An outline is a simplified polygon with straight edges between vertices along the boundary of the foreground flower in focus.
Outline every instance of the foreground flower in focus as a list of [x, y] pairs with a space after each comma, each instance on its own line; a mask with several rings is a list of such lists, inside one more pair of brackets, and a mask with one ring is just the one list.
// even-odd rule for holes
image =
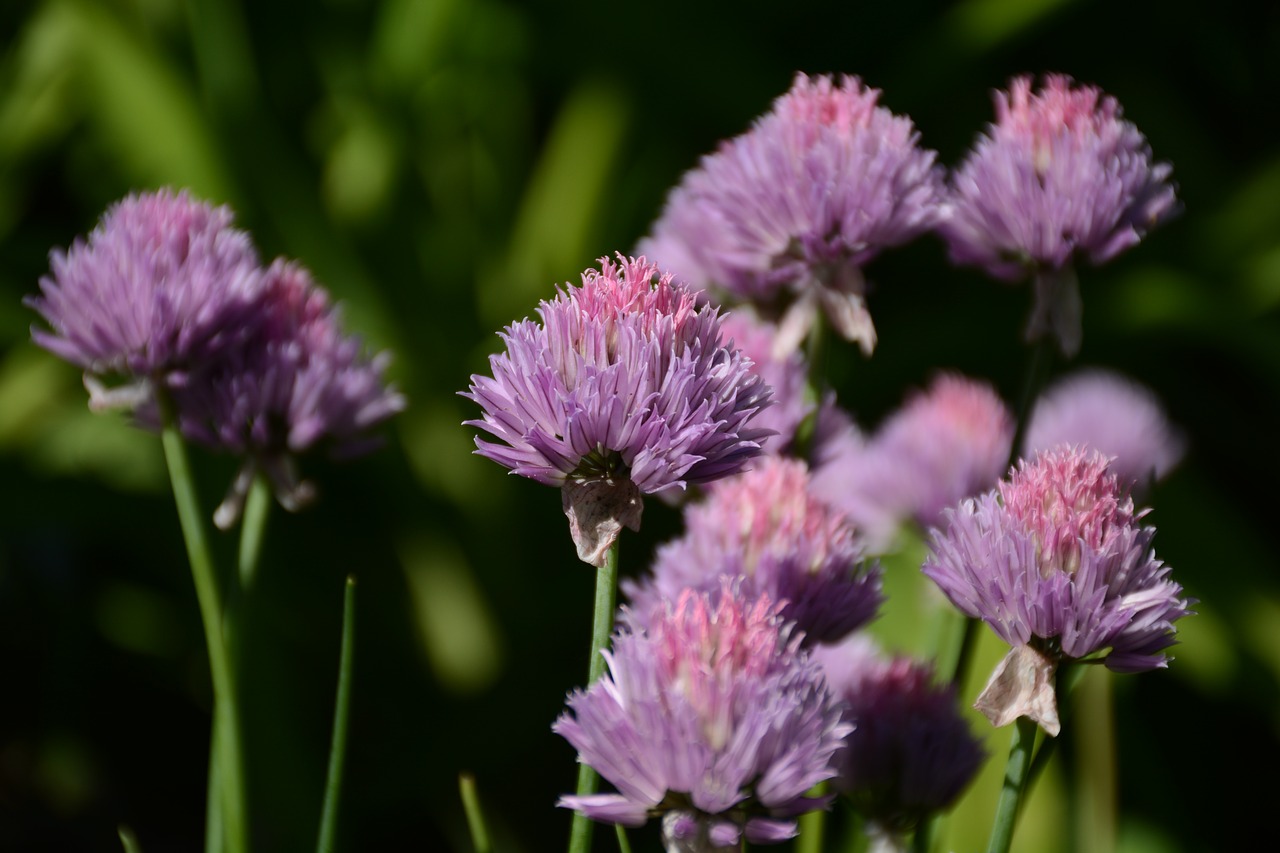
[[651, 577], [640, 583], [622, 582], [637, 622], [643, 624], [649, 614], [660, 610], [663, 600], [674, 599], [686, 587], [713, 594], [720, 586], [723, 575], [737, 579], [745, 596], [764, 594], [782, 603], [782, 616], [802, 630], [808, 643], [836, 642], [871, 619], [882, 601], [879, 565], [866, 563], [854, 525], [845, 515], [817, 499], [809, 490], [809, 475], [803, 462], [770, 456], [759, 462], [753, 470], [716, 484], [705, 501], [686, 508], [686, 535], [659, 548]]
[[949, 808], [973, 778], [984, 759], [984, 751], [961, 714], [952, 686], [935, 686], [931, 666], [904, 658], [882, 659], [869, 638], [857, 635], [838, 645], [816, 648], [813, 656], [823, 667], [831, 690], [845, 702], [847, 718], [856, 724], [839, 756], [840, 771], [833, 784], [878, 831], [898, 837], [912, 831], [926, 817]]
[[841, 451], [814, 472], [814, 491], [849, 514], [864, 532], [873, 551], [882, 552], [890, 548], [901, 524], [912, 519], [924, 530], [941, 522], [943, 510], [996, 484], [1007, 464], [1014, 430], [1013, 420], [1003, 401], [988, 384], [950, 373], [936, 378], [925, 391], [912, 395], [898, 412], [891, 415], [868, 441], [841, 444]]
[[214, 519], [224, 530], [235, 521], [254, 475], [260, 470], [268, 477], [281, 504], [292, 511], [306, 504], [312, 496], [312, 485], [298, 479], [292, 467], [295, 456], [323, 445], [336, 456], [350, 457], [374, 447], [370, 430], [404, 408], [406, 400], [383, 380], [389, 354], [367, 355], [361, 340], [344, 334], [326, 292], [315, 284], [307, 271], [295, 264], [277, 260], [264, 274], [257, 335], [206, 371], [201, 381], [175, 391], [174, 400], [184, 435], [211, 447], [243, 457], [245, 464]]
[[1074, 374], [1055, 383], [1037, 400], [1024, 445], [1025, 456], [1063, 444], [1086, 445], [1111, 457], [1111, 469], [1122, 484], [1141, 494], [1176, 467], [1185, 451], [1186, 440], [1169, 422], [1158, 399], [1150, 389], [1109, 371], [1091, 370]]
[[[32, 328], [34, 342], [84, 370], [93, 409], [121, 406], [132, 410], [154, 399], [154, 389], [180, 387], [196, 372], [243, 342], [258, 323], [257, 301], [263, 288], [258, 256], [247, 234], [232, 227], [233, 215], [227, 207], [213, 207], [182, 192], [162, 191], [129, 196], [109, 208], [86, 241], [76, 240], [68, 251], [51, 253], [51, 275], [40, 280], [41, 293], [24, 301], [47, 321], [51, 331]], [[124, 385], [108, 388], [103, 379], [124, 379]]]
[[812, 786], [833, 776], [833, 757], [851, 726], [841, 721], [840, 706], [826, 688], [820, 668], [799, 647], [800, 641], [767, 598], [745, 599], [726, 583], [715, 606], [707, 595], [686, 590], [643, 629], [625, 626], [614, 636], [608, 674], [585, 691], [574, 692], [554, 728], [579, 752], [579, 758], [616, 787], [618, 793], [562, 797], [560, 804], [606, 822], [637, 827], [660, 814], [667, 851], [705, 851], [739, 849], [743, 839], [752, 844], [777, 843], [796, 835], [796, 816], [826, 804], [805, 794]]
[[780, 316], [779, 353], [793, 349], [806, 335], [820, 307], [838, 332], [870, 354], [877, 335], [864, 302], [863, 266], [884, 249], [905, 243], [932, 227], [940, 215], [941, 170], [934, 165], [935, 153], [918, 148], [918, 134], [910, 121], [876, 105], [880, 91], [866, 88], [857, 77], [809, 77], [799, 73], [792, 87], [747, 133], [728, 141], [687, 174], [672, 192], [642, 251], [694, 285], [711, 289]]
[[1081, 255], [1097, 266], [1139, 242], [1146, 232], [1176, 213], [1177, 204], [1168, 164], [1154, 162], [1145, 138], [1132, 123], [1122, 119], [1118, 101], [1092, 86], [1077, 86], [1065, 75], [1049, 75], [1041, 89], [1033, 93], [1031, 77], [1015, 77], [1008, 92], [995, 94], [996, 122], [951, 178], [951, 212], [940, 228], [955, 262], [983, 267], [991, 276], [1012, 282], [1033, 275], [1037, 293], [1028, 332], [1030, 340], [1052, 333], [1066, 355], [1074, 355], [1080, 347], [1080, 299], [1073, 269], [1074, 260]]
[[923, 570], [964, 614], [985, 620], [1012, 648], [991, 678], [976, 706], [998, 727], [1026, 715], [1054, 736], [1059, 730], [1054, 678], [1058, 663], [1105, 653], [1104, 663], [1115, 672], [1134, 672], [1167, 666], [1164, 650], [1175, 642], [1173, 622], [1190, 612], [1180, 586], [1169, 578], [1169, 570], [1152, 552], [1153, 527], [1140, 525], [1145, 512], [1137, 512], [1101, 454], [1068, 447], [1040, 454], [1032, 462], [1025, 461], [995, 489], [952, 510], [947, 531], [934, 531]]
[[525, 319], [501, 332], [506, 351], [490, 357], [492, 376], [473, 375], [470, 390], [461, 394], [482, 406], [483, 418], [465, 422], [487, 432], [496, 442], [476, 437], [477, 452], [522, 475], [559, 488], [580, 558], [598, 567], [623, 526], [639, 529], [641, 495], [680, 489], [738, 472], [747, 460], [759, 454], [769, 432], [747, 423], [756, 412], [769, 404], [771, 391], [750, 370], [750, 360], [721, 342], [721, 321], [716, 307], [696, 304], [694, 294], [642, 258], [620, 258], [616, 264], [604, 257], [600, 270], [584, 271], [580, 288], [569, 284], [555, 299], [540, 303], [541, 324]]

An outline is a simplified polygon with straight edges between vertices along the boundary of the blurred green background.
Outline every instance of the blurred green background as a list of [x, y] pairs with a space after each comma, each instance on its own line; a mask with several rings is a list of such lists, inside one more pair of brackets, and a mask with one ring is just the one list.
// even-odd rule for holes
[[[387, 430], [387, 447], [354, 465], [305, 460], [323, 499], [303, 516], [272, 515], [261, 581], [247, 611], [245, 684], [252, 819], [259, 850], [304, 850], [314, 842], [332, 707], [344, 576], [359, 577], [356, 677], [341, 843], [344, 850], [469, 850], [455, 788], [459, 771], [474, 773], [500, 849], [538, 852], [564, 846], [569, 816], [553, 802], [575, 784], [574, 752], [548, 728], [585, 674], [593, 575], [574, 558], [557, 494], [470, 454], [472, 406], [456, 396], [499, 343], [494, 334], [602, 255], [631, 248], [657, 214], [667, 188], [720, 139], [741, 132], [800, 71], [859, 73], [953, 165], [991, 116], [990, 92], [1019, 72], [1063, 71], [1115, 94], [1161, 160], [1171, 161], [1186, 213], [1103, 270], [1082, 270], [1086, 330], [1080, 364], [1110, 365], [1154, 388], [1190, 439], [1189, 457], [1153, 497], [1158, 552], [1199, 605], [1168, 672], [1115, 679], [1120, 849], [1133, 852], [1244, 849], [1271, 834], [1280, 752], [1280, 579], [1273, 541], [1280, 426], [1280, 6], [1048, 0], [788, 4], [649, 2], [50, 0], [0, 8], [0, 695], [0, 850], [117, 850], [116, 825], [131, 825], [146, 851], [200, 849], [211, 691], [195, 601], [157, 440], [112, 417], [89, 415], [78, 371], [29, 344], [33, 313], [20, 304], [48, 268], [47, 251], [89, 231], [106, 205], [133, 190], [172, 184], [233, 207], [264, 253], [301, 259], [344, 304], [348, 327], [395, 354], [393, 376], [412, 404]], [[882, 342], [872, 360], [837, 346], [828, 364], [844, 403], [869, 427], [941, 367], [988, 378], [1013, 400], [1024, 368], [1019, 333], [1029, 294], [947, 266], [940, 242], [928, 237], [873, 263], [870, 304]], [[1087, 811], [1070, 796], [1091, 730], [1064, 733], [1059, 766], [1042, 788], [1016, 849], [1106, 850]], [[623, 573], [643, 571], [654, 546], [679, 530], [677, 512], [650, 501], [643, 533], [624, 540]], [[197, 473], [210, 510], [234, 473], [234, 460], [199, 456]], [[911, 636], [911, 609], [890, 604], [888, 636]], [[993, 765], [1002, 765], [1007, 731], [992, 737]], [[957, 820], [957, 849], [979, 846]], [[979, 839], [991, 812], [970, 817]]]

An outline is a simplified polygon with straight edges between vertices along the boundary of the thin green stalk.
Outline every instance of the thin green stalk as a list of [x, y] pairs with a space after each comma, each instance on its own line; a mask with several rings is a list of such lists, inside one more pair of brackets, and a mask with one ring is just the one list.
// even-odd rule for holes
[[1112, 696], [1112, 683], [1108, 672], [1095, 669], [1081, 684], [1079, 700], [1072, 703], [1078, 718], [1078, 731], [1088, 731], [1088, 737], [1075, 738], [1078, 768], [1075, 798], [1078, 808], [1076, 818], [1078, 849], [1102, 853], [1110, 853], [1116, 848], [1116, 800], [1117, 782], [1115, 730]]
[[272, 502], [271, 488], [261, 473], [255, 476], [246, 499], [241, 524], [241, 536], [238, 554], [238, 567], [239, 589], [247, 593], [252, 587], [260, 559], [262, 543], [264, 538], [267, 520]]
[[207, 781], [206, 802], [205, 853], [222, 853], [224, 846], [222, 807], [223, 797], [218, 755], [221, 748], [218, 719], [215, 713], [211, 728]]
[[135, 835], [131, 829], [123, 824], [118, 827], [118, 836], [125, 853], [142, 853], [142, 849], [137, 840]]
[[[821, 809], [806, 813], [799, 818], [799, 833], [795, 846], [796, 853], [820, 853], [823, 847], [827, 810]], [[812, 796], [823, 796], [827, 790], [827, 782], [817, 784], [808, 794]]]
[[1035, 722], [1024, 716], [1016, 720], [1006, 771], [1004, 784], [998, 801], [996, 813], [988, 846], [987, 853], [1008, 853], [1022, 798], [1027, 788], [1026, 782], [1038, 728]]
[[[262, 543], [271, 502], [270, 487], [263, 476], [257, 475], [251, 485], [241, 517], [241, 536], [239, 546], [236, 577], [231, 578], [223, 613], [223, 636], [234, 674], [239, 674], [241, 655], [240, 645], [242, 641], [240, 626], [243, 596], [249, 592], [259, 562]], [[216, 714], [212, 726], [209, 764], [205, 848], [206, 853], [220, 853], [223, 849], [223, 830], [221, 814], [220, 774], [218, 768], [217, 754], [221, 747], [221, 728]]]
[[[604, 673], [606, 662], [601, 652], [607, 647], [614, 620], [618, 578], [619, 544], [616, 539], [614, 543], [607, 551], [604, 565], [598, 569], [596, 579], [596, 590], [588, 684], [594, 683]], [[572, 820], [568, 853], [586, 853], [590, 849], [593, 832], [593, 822], [575, 810]], [[585, 763], [580, 764], [576, 792], [579, 797], [595, 793], [598, 782], [598, 775], [594, 769]]]
[[343, 622], [337, 691], [335, 702], [334, 720], [325, 792], [317, 844], [317, 853], [328, 853], [332, 850], [335, 835], [346, 749], [355, 635], [355, 594], [356, 582], [354, 576], [347, 576], [344, 594]]
[[937, 817], [936, 813], [927, 820], [920, 823], [914, 833], [910, 849], [914, 853], [928, 853], [931, 847], [934, 827], [935, 828]]
[[625, 827], [620, 824], [615, 824], [615, 829], [620, 853], [631, 853], [631, 850]]
[[222, 793], [222, 815], [227, 850], [231, 853], [245, 853], [249, 850], [239, 717], [232, 669], [223, 634], [221, 601], [215, 572], [205, 536], [204, 519], [195, 491], [184, 441], [176, 427], [168, 402], [162, 398], [160, 402], [164, 425], [160, 433], [203, 622], [215, 701], [214, 716], [221, 736], [215, 735]]
[[459, 783], [460, 795], [475, 853], [491, 853], [491, 845], [479, 801], [474, 778], [470, 773], [461, 773], [459, 777]]
[[1052, 337], [1047, 335], [1038, 339], [1033, 347], [1025, 378], [1006, 470], [1014, 467], [1021, 457], [1021, 451], [1037, 398], [1050, 370], [1053, 359], [1053, 349], [1055, 345]]

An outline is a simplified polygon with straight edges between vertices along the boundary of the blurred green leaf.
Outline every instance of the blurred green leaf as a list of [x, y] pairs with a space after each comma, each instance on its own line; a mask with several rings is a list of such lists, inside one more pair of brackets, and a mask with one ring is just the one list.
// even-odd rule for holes
[[489, 687], [499, 674], [503, 664], [502, 635], [462, 553], [452, 542], [443, 539], [422, 537], [407, 542], [401, 547], [402, 567], [412, 595], [411, 605], [424, 655], [441, 684], [454, 693], [477, 693]]
[[982, 52], [1011, 39], [1036, 24], [1067, 3], [1069, 0], [966, 0], [951, 9], [947, 29], [953, 37], [976, 52]]
[[117, 20], [102, 3], [63, 1], [76, 24], [75, 36], [84, 106], [131, 182], [143, 185], [170, 184], [188, 188], [207, 199], [224, 200], [232, 197], [231, 181], [223, 165], [208, 122], [200, 107], [193, 86], [165, 56]]
[[109, 581], [104, 586], [95, 604], [94, 620], [101, 634], [115, 645], [128, 651], [163, 658], [175, 658], [186, 648], [183, 642], [186, 632], [172, 601], [152, 589], [124, 581]]
[[591, 258], [612, 252], [610, 247], [593, 247], [594, 229], [607, 202], [609, 181], [628, 125], [628, 110], [621, 93], [601, 81], [582, 82], [571, 92], [556, 119], [522, 201], [511, 241], [503, 263], [483, 277], [478, 292], [481, 318], [494, 328], [530, 313], [539, 299], [551, 296], [557, 283], [575, 277], [575, 273], [591, 265]]

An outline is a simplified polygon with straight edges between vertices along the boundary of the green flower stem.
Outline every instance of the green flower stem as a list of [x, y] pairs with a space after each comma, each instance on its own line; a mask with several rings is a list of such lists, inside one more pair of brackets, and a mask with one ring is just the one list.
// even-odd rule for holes
[[620, 824], [615, 824], [616, 836], [620, 853], [631, 853], [631, 850], [625, 827]]
[[118, 827], [118, 835], [125, 853], [142, 853], [142, 849], [137, 840], [135, 835], [129, 827], [122, 825]]
[[247, 828], [246, 803], [239, 718], [232, 667], [223, 635], [222, 612], [218, 585], [205, 534], [204, 520], [195, 491], [184, 441], [176, 427], [169, 402], [160, 396], [163, 425], [161, 437], [180, 523], [183, 533], [204, 628], [215, 701], [215, 723], [213, 739], [217, 755], [217, 777], [222, 791], [221, 812], [227, 850], [231, 853], [245, 853], [249, 849]]
[[1034, 721], [1024, 716], [1016, 720], [1003, 786], [998, 802], [997, 809], [988, 846], [987, 853], [1008, 853], [1022, 798], [1027, 788], [1028, 771], [1037, 734], [1038, 726]]
[[[251, 587], [259, 561], [266, 523], [271, 504], [270, 486], [259, 474], [252, 483], [242, 515], [237, 574], [230, 584], [223, 614], [224, 641], [232, 661], [232, 672], [239, 673], [241, 600]], [[209, 763], [205, 853], [220, 853], [223, 849], [223, 829], [221, 817], [221, 797], [217, 755], [221, 745], [220, 723], [215, 715], [212, 731]]]
[[[616, 540], [606, 553], [605, 564], [597, 570], [594, 617], [588, 680], [588, 686], [598, 680], [604, 672], [606, 663], [601, 652], [606, 649], [613, 626], [618, 581], [619, 544]], [[590, 819], [575, 811], [572, 819], [569, 848], [569, 853], [586, 853], [590, 849], [594, 824]], [[580, 764], [576, 792], [579, 797], [595, 793], [598, 782], [598, 775], [594, 769], [585, 763]]]
[[344, 595], [343, 621], [337, 690], [335, 702], [334, 720], [325, 791], [317, 843], [317, 853], [329, 853], [333, 848], [339, 807], [347, 739], [355, 633], [355, 596], [356, 582], [354, 576], [347, 576]]
[[1035, 402], [1052, 366], [1055, 345], [1051, 336], [1042, 336], [1033, 346], [1019, 404], [1018, 414], [1006, 469], [1011, 469], [1021, 459], [1021, 446], [1024, 442], [1034, 408]]
[[260, 472], [255, 477], [247, 495], [241, 523], [241, 536], [238, 554], [238, 567], [239, 589], [245, 593], [252, 588], [260, 558], [267, 520], [272, 502], [271, 487]]
[[1078, 719], [1078, 731], [1088, 731], [1088, 737], [1075, 738], [1075, 758], [1078, 766], [1075, 799], [1077, 805], [1076, 826], [1081, 849], [1104, 853], [1111, 853], [1116, 847], [1117, 759], [1111, 678], [1109, 673], [1095, 669], [1081, 683], [1079, 699], [1072, 704]]
[[[795, 846], [796, 853], [821, 853], [823, 846], [827, 809], [819, 809], [807, 813], [799, 817], [799, 833]], [[822, 782], [809, 791], [808, 795], [818, 797], [827, 793], [828, 783]]]
[[461, 773], [459, 777], [459, 791], [473, 846], [474, 853], [491, 853], [492, 849], [479, 801], [474, 778], [470, 773]]

